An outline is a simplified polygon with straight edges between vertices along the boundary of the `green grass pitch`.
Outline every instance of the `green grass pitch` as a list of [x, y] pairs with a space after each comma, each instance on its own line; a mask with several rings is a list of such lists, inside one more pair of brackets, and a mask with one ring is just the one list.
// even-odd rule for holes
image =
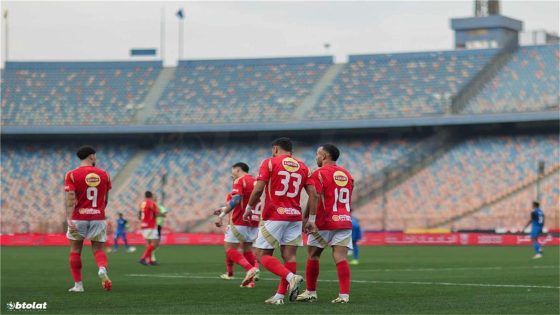
[[[318, 287], [319, 301], [315, 303], [289, 303], [282, 305], [266, 305], [262, 302], [274, 293], [277, 285], [277, 277], [262, 269], [261, 280], [254, 289], [239, 288], [240, 279], [244, 273], [236, 266], [236, 280], [226, 281], [217, 278], [225, 269], [223, 248], [218, 246], [164, 246], [156, 252], [161, 266], [148, 268], [137, 263], [142, 247], [135, 253], [109, 253], [109, 274], [113, 282], [113, 291], [105, 292], [101, 288], [91, 250], [86, 247], [82, 255], [85, 293], [67, 293], [73, 283], [68, 268], [68, 249], [63, 247], [1, 247], [1, 314], [19, 313], [7, 310], [7, 302], [47, 302], [47, 311], [27, 311], [23, 313], [78, 314], [138, 314], [161, 313], [202, 314], [411, 314], [559, 314], [559, 247], [545, 247], [545, 257], [539, 260], [531, 260], [532, 249], [528, 247], [363, 247], [360, 265], [352, 267], [351, 299], [348, 305], [333, 305], [329, 302], [336, 297], [338, 290], [336, 271], [329, 250], [325, 252], [322, 261]], [[298, 271], [303, 274], [305, 262], [305, 249], [299, 249]]]

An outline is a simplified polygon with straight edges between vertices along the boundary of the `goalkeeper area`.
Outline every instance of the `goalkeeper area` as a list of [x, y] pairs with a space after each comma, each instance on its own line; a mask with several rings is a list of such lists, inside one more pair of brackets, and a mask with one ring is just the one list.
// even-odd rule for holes
[[[68, 269], [68, 247], [2, 247], [2, 305], [26, 302], [46, 303], [45, 314], [148, 314], [152, 313], [213, 314], [397, 314], [558, 314], [560, 310], [558, 295], [560, 290], [559, 249], [556, 245], [545, 247], [543, 259], [531, 260], [532, 252], [530, 247], [449, 247], [445, 246], [387, 247], [361, 247], [360, 265], [352, 266], [351, 300], [349, 304], [334, 305], [329, 302], [338, 295], [338, 286], [336, 269], [330, 256], [330, 249], [322, 256], [318, 287], [319, 300], [315, 303], [289, 303], [282, 305], [265, 305], [263, 301], [275, 292], [279, 279], [261, 267], [261, 278], [254, 289], [239, 288], [244, 272], [236, 266], [235, 280], [226, 281], [217, 277], [225, 271], [223, 247], [219, 246], [163, 246], [157, 253], [161, 266], [149, 267], [137, 264], [137, 255], [123, 252], [110, 253], [108, 270], [113, 282], [113, 289], [110, 293], [102, 290], [91, 251], [86, 246], [82, 254], [85, 293], [71, 293], [66, 291], [73, 285]], [[298, 258], [298, 273], [304, 274], [305, 262], [305, 248], [300, 248]]]

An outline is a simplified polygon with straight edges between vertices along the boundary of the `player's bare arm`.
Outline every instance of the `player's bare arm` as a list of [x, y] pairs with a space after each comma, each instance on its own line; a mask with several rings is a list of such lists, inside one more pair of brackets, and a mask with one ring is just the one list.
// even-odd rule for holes
[[315, 224], [315, 220], [316, 216], [318, 200], [318, 195], [314, 185], [309, 184], [304, 187], [309, 197], [307, 203], [305, 212], [310, 216], [305, 224], [305, 231], [308, 233], [312, 233], [317, 231], [317, 228]]
[[263, 192], [266, 185], [265, 181], [258, 180], [255, 184], [253, 190], [249, 199], [249, 201], [244, 213], [243, 218], [244, 221], [249, 221], [251, 217], [251, 213], [252, 209], [256, 206], [261, 197]]
[[74, 191], [67, 191], [69, 192], [65, 192], [65, 201], [66, 199], [65, 205], [65, 209], [67, 222], [68, 226], [71, 231], [76, 231], [76, 227], [72, 221], [72, 214], [77, 201], [76, 199], [76, 195]]

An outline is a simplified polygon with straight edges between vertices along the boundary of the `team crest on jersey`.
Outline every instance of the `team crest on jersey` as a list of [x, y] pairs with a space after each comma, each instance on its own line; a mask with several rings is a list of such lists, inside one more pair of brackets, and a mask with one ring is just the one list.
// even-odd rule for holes
[[93, 173], [88, 173], [90, 174], [86, 175], [85, 180], [86, 184], [90, 187], [95, 187], [99, 185], [101, 181], [101, 179], [97, 174]]
[[286, 171], [287, 170], [289, 172], [296, 172], [299, 170], [300, 166], [298, 162], [294, 159], [290, 157], [287, 157], [282, 160], [282, 165]]
[[345, 173], [341, 171], [336, 171], [333, 175], [334, 180], [337, 185], [343, 187], [347, 185], [349, 180]]

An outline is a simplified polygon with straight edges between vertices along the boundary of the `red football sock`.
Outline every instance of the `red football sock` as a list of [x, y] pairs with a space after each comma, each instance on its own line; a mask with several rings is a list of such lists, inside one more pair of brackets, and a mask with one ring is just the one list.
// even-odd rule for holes
[[[286, 293], [289, 282], [283, 277], [280, 282], [276, 293], [284, 295]], [[297, 270], [297, 263], [295, 262], [286, 262], [284, 265], [289, 271], [295, 274]]]
[[336, 264], [338, 275], [339, 280], [340, 294], [349, 294], [350, 286], [350, 269], [347, 260], [344, 260]]
[[269, 271], [281, 277], [281, 278], [285, 278], [291, 271], [283, 265], [282, 264], [276, 257], [269, 255], [265, 255], [261, 257], [261, 264]]
[[225, 254], [233, 261], [238, 264], [242, 267], [247, 271], [253, 268], [253, 265], [249, 263], [239, 251], [235, 249], [231, 248]]
[[233, 266], [234, 262], [226, 255], [226, 271], [229, 277], [234, 275], [234, 271]]
[[99, 250], [94, 252], [94, 257], [98, 267], [107, 267], [107, 258], [106, 254], [104, 250]]
[[145, 251], [142, 256], [141, 259], [145, 260], [149, 262], [151, 261], [151, 254], [154, 249], [154, 246], [152, 245], [148, 245], [145, 250]]
[[253, 252], [251, 251], [247, 251], [249, 252], [244, 252], [244, 256], [247, 261], [256, 268], [259, 268], [259, 265], [257, 260]]
[[79, 282], [82, 280], [81, 267], [82, 269], [81, 254], [79, 253], [71, 252], [69, 256], [69, 263], [72, 276], [75, 282]]
[[308, 291], [316, 291], [318, 275], [319, 275], [319, 260], [315, 260], [309, 259], [307, 260], [306, 269], [306, 287]]

